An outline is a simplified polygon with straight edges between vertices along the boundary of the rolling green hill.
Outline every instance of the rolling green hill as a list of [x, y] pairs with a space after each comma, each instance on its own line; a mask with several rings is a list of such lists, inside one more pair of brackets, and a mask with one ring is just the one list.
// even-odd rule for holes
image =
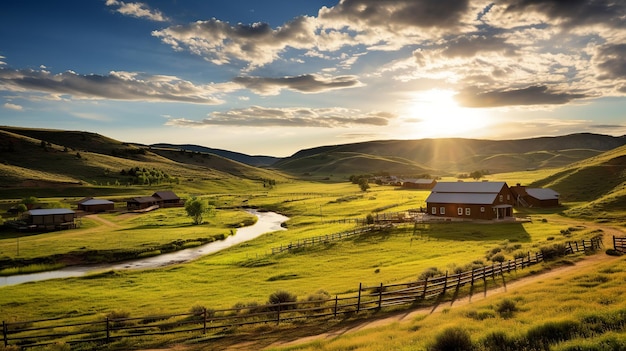
[[[195, 153], [182, 154], [171, 150], [151, 150], [146, 146], [124, 143], [93, 133], [6, 127], [0, 127], [0, 192], [6, 196], [22, 189], [36, 189], [40, 197], [46, 194], [79, 194], [90, 195], [84, 188], [100, 187], [100, 194], [126, 193], [134, 187], [170, 187], [192, 192], [206, 188], [206, 182], [210, 181], [214, 187], [227, 189], [242, 188], [252, 183], [260, 183], [260, 179], [286, 180], [284, 176], [277, 172], [249, 166], [214, 155]], [[159, 174], [159, 178], [133, 178], [125, 172], [133, 168], [138, 168], [142, 170]], [[56, 189], [51, 192], [43, 189]]]
[[[344, 173], [344, 169], [337, 169], [332, 165], [337, 159], [341, 159], [346, 154], [359, 154], [377, 158], [377, 162], [359, 164], [359, 172], [377, 172], [383, 170], [404, 174], [419, 173], [435, 173], [439, 175], [452, 175], [462, 172], [470, 172], [476, 170], [487, 170], [491, 173], [500, 173], [531, 169], [563, 167], [573, 162], [585, 159], [626, 144], [626, 138], [584, 133], [555, 137], [548, 137], [514, 140], [482, 140], [457, 138], [441, 139], [399, 140], [378, 141], [319, 147], [300, 151], [288, 158], [276, 162], [273, 167], [296, 175], [306, 169], [317, 172], [330, 171], [335, 174]], [[398, 158], [403, 160], [404, 168], [397, 163]]]
[[533, 186], [552, 188], [560, 193], [563, 201], [580, 203], [565, 212], [571, 215], [579, 215], [597, 218], [612, 218], [618, 216], [623, 217], [626, 212], [626, 146], [622, 146], [587, 159], [573, 163], [557, 171], [552, 175], [534, 183]]

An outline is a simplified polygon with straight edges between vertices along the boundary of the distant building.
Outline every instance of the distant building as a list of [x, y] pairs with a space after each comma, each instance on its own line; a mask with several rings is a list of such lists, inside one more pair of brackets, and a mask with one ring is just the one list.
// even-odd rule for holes
[[182, 207], [184, 203], [181, 198], [177, 196], [174, 192], [170, 191], [160, 191], [155, 193], [151, 196], [141, 197], [136, 197], [127, 201], [127, 209], [135, 211], [140, 210], [153, 209], [163, 207], [165, 208], [170, 207]]
[[404, 188], [413, 189], [432, 189], [437, 183], [438, 182], [434, 179], [403, 179], [402, 183], [402, 187]]
[[114, 202], [107, 200], [99, 199], [95, 199], [90, 197], [83, 199], [78, 202], [78, 210], [82, 211], [95, 213], [102, 212], [110, 211], [114, 210]]
[[523, 207], [556, 207], [560, 206], [560, 194], [552, 189], [546, 188], [528, 188], [519, 184], [510, 188], [516, 199], [516, 206]]
[[509, 218], [513, 216], [513, 206], [515, 203], [515, 199], [506, 182], [437, 182], [426, 200], [427, 206], [427, 213], [434, 216], [464, 219], [480, 219], [489, 220]]
[[49, 231], [76, 228], [75, 222], [76, 214], [72, 209], [58, 208], [52, 209], [35, 209], [27, 211], [24, 215], [29, 230], [40, 230]]

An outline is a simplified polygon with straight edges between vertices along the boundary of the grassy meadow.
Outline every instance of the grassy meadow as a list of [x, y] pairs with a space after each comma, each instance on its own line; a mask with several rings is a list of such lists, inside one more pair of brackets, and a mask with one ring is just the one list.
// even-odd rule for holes
[[[20, 237], [20, 257], [29, 257], [84, 250], [100, 250], [133, 247], [137, 248], [227, 232], [241, 223], [250, 220], [250, 214], [234, 206], [243, 204], [277, 211], [290, 217], [286, 224], [287, 230], [270, 233], [254, 240], [186, 264], [145, 271], [107, 271], [87, 277], [62, 279], [0, 287], [0, 320], [19, 320], [60, 316], [70, 314], [91, 317], [121, 308], [136, 316], [184, 311], [198, 304], [211, 308], [228, 308], [239, 303], [265, 303], [269, 295], [278, 290], [287, 290], [303, 298], [322, 289], [332, 296], [353, 293], [360, 283], [371, 285], [416, 280], [423, 271], [434, 266], [442, 272], [451, 271], [479, 262], [490, 264], [488, 256], [497, 250], [510, 260], [517, 254], [538, 251], [540, 247], [570, 240], [586, 239], [598, 232], [596, 225], [580, 223], [553, 213], [523, 213], [533, 222], [488, 224], [448, 223], [400, 226], [389, 230], [304, 249], [297, 252], [271, 255], [271, 248], [306, 238], [345, 231], [354, 228], [354, 224], [336, 223], [331, 221], [347, 218], [364, 218], [368, 213], [402, 211], [423, 206], [429, 191], [396, 190], [391, 187], [374, 186], [366, 192], [359, 191], [357, 185], [346, 183], [327, 184], [319, 183], [293, 182], [282, 184], [264, 193], [233, 195], [210, 195], [207, 200], [224, 205], [204, 224], [194, 227], [182, 208], [163, 209], [143, 214], [99, 214], [107, 223], [84, 217], [81, 229]], [[0, 242], [0, 256], [16, 257], [16, 237], [4, 237]]]

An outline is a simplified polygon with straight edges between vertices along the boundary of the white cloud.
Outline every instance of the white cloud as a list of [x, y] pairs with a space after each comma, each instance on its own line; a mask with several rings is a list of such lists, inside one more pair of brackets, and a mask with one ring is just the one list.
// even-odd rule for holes
[[13, 110], [18, 111], [22, 111], [23, 109], [24, 108], [20, 105], [15, 104], [6, 102], [3, 106], [4, 108]]
[[139, 2], [131, 3], [126, 3], [122, 1], [112, 0], [107, 0], [105, 5], [109, 6], [116, 7], [115, 11], [121, 14], [137, 18], [142, 18], [147, 19], [153, 21], [162, 22], [166, 22], [170, 20], [158, 10], [152, 9], [147, 5], [143, 3]]
[[272, 108], [256, 106], [251, 107], [211, 113], [208, 117], [200, 121], [183, 118], [172, 118], [165, 125], [192, 127], [223, 126], [276, 127], [321, 127], [325, 128], [346, 127], [353, 125], [383, 126], [388, 124], [389, 120], [397, 117], [392, 113], [376, 111], [366, 112], [356, 109], [349, 109], [336, 107], [332, 108]]

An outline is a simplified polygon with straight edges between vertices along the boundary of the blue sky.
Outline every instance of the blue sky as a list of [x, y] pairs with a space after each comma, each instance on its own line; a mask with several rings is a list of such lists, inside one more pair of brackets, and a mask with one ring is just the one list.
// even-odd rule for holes
[[39, 1], [25, 0], [2, 3], [0, 13], [0, 125], [96, 132], [125, 142], [195, 144], [258, 155], [287, 156], [305, 148], [370, 140], [453, 137], [511, 139], [588, 132], [620, 136], [626, 134], [626, 2], [609, 0], [445, 0], [239, 1], [162, 0], [141, 2], [110, 0]]

